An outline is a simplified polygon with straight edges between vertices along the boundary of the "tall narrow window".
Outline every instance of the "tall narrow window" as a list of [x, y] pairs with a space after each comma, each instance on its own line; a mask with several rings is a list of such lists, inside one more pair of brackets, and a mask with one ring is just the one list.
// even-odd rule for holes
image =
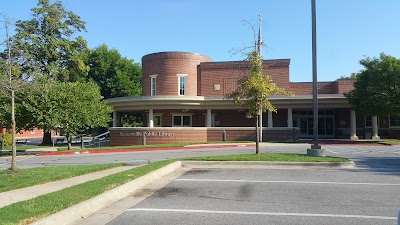
[[398, 115], [390, 115], [389, 118], [389, 127], [400, 127], [400, 116]]
[[151, 75], [150, 78], [151, 82], [150, 86], [151, 84], [151, 96], [156, 96], [156, 79], [157, 75]]
[[[372, 116], [365, 116], [365, 127], [367, 128], [371, 128], [372, 126]], [[380, 121], [378, 116], [377, 119], [377, 126], [380, 127]]]
[[186, 76], [188, 75], [184, 74], [178, 74], [178, 95], [182, 96], [186, 95]]

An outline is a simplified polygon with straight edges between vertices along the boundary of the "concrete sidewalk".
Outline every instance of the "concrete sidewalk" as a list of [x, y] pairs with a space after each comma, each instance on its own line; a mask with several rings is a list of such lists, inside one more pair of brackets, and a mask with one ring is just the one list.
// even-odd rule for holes
[[27, 200], [56, 191], [79, 184], [104, 177], [113, 174], [128, 170], [138, 166], [122, 166], [114, 168], [83, 175], [66, 179], [33, 186], [9, 191], [0, 193], [0, 208], [17, 202]]
[[42, 148], [33, 148], [25, 150], [27, 152], [56, 152], [58, 151], [58, 147], [44, 147]]

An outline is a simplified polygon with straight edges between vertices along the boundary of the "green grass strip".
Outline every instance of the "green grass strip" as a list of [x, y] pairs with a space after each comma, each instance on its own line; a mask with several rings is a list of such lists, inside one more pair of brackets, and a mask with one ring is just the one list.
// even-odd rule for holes
[[379, 142], [381, 143], [388, 144], [400, 144], [400, 139], [381, 139]]
[[139, 177], [174, 162], [174, 160], [167, 160], [149, 164], [141, 167], [136, 168], [108, 176], [71, 187], [55, 192], [37, 197], [33, 199], [12, 204], [6, 207], [0, 208], [0, 225], [22, 224], [26, 224], [55, 213], [76, 204], [89, 199]]
[[281, 153], [263, 153], [258, 155], [254, 154], [247, 154], [231, 155], [215, 156], [195, 157], [185, 158], [184, 160], [210, 161], [279, 161], [300, 162], [348, 162], [349, 160], [344, 158], [336, 157], [317, 157], [309, 156], [305, 154]]
[[0, 170], [0, 192], [4, 192], [12, 190], [50, 182], [69, 178], [86, 174], [91, 173], [98, 171], [112, 168], [124, 165], [123, 163], [115, 163], [113, 164], [107, 164], [85, 165], [62, 166], [46, 167], [40, 167], [24, 169], [21, 169], [16, 172], [13, 172], [9, 170]]

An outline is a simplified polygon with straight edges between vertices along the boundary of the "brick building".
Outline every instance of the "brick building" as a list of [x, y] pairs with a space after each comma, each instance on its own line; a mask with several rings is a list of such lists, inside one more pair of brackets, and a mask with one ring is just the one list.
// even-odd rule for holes
[[[141, 144], [143, 134], [148, 144], [176, 142], [193, 142], [229, 140], [255, 140], [255, 119], [247, 119], [244, 112], [230, 100], [223, 98], [237, 87], [237, 81], [248, 73], [248, 63], [241, 61], [213, 62], [209, 57], [195, 53], [183, 52], [162, 52], [145, 55], [142, 59], [142, 82], [143, 94], [139, 97], [124, 97], [109, 99], [108, 103], [113, 107], [113, 126], [110, 130], [111, 145]], [[389, 117], [363, 116], [354, 111], [343, 94], [353, 89], [353, 79], [339, 79], [331, 82], [318, 82], [318, 88], [319, 126], [318, 130], [320, 138], [349, 138], [353, 139], [364, 138], [368, 139], [381, 137], [400, 138], [400, 117]], [[263, 141], [274, 140], [286, 140], [296, 138], [309, 138], [313, 136], [312, 82], [290, 82], [289, 77], [290, 59], [279, 59], [277, 60], [264, 60], [266, 71], [276, 85], [294, 93], [294, 96], [271, 96], [270, 101], [278, 109], [277, 113], [264, 113], [262, 117], [263, 135]], [[147, 127], [133, 128], [120, 127], [120, 115], [125, 112], [143, 112]]]

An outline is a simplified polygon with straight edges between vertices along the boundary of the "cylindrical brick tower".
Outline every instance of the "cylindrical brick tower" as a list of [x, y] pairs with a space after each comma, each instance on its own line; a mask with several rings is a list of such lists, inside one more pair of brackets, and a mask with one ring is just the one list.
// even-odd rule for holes
[[[142, 90], [143, 96], [157, 95], [156, 96], [164, 95], [179, 96], [177, 95], [193, 96], [197, 96], [197, 74], [198, 76], [197, 66], [202, 62], [208, 62], [213, 61], [209, 57], [195, 53], [185, 52], [161, 52], [146, 55], [142, 57]], [[179, 81], [184, 82], [184, 94], [182, 94], [181, 86]], [[152, 78], [154, 84], [152, 85]]]

